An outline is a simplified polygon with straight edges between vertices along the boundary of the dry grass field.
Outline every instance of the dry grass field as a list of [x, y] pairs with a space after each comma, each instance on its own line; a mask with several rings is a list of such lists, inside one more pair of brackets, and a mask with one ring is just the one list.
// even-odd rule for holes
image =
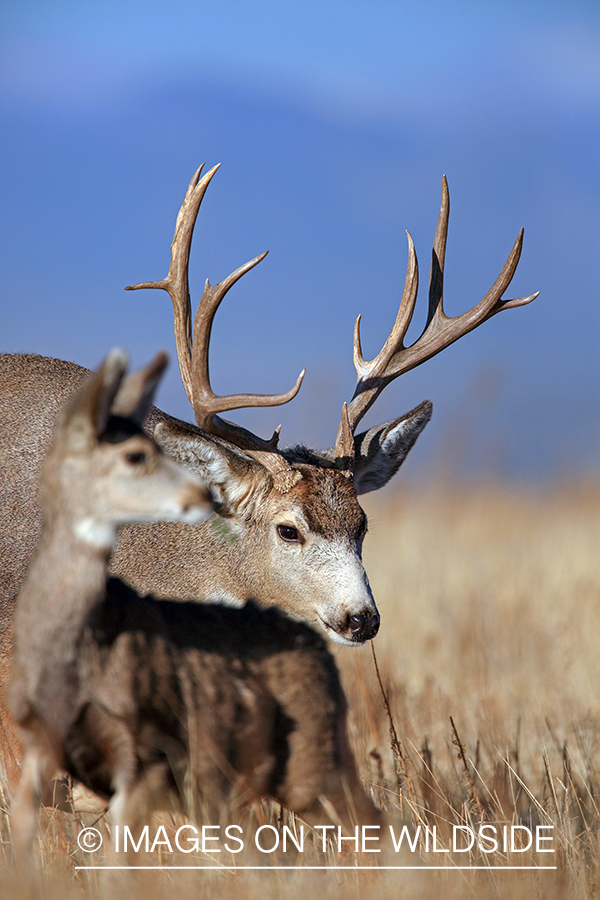
[[[168, 852], [180, 823], [169, 817], [154, 820], [150, 832], [163, 842], [143, 858], [155, 866], [211, 866], [215, 869], [131, 873], [76, 869], [105, 858], [80, 851], [76, 837], [84, 824], [96, 826], [107, 843], [111, 823], [92, 814], [46, 813], [40, 833], [41, 898], [125, 897], [244, 898], [383, 898], [421, 897], [592, 898], [600, 895], [600, 569], [598, 547], [600, 528], [600, 484], [591, 483], [543, 489], [487, 486], [449, 487], [443, 485], [364, 498], [370, 524], [364, 558], [382, 616], [382, 630], [374, 643], [379, 679], [371, 647], [335, 649], [351, 707], [350, 731], [365, 783], [389, 815], [379, 843], [382, 853], [358, 852], [349, 841], [340, 854], [335, 836], [323, 851], [320, 836], [307, 829], [303, 852], [295, 851], [290, 835], [299, 838], [303, 824], [272, 808], [244, 813], [223, 809], [220, 836], [233, 821], [243, 830], [244, 850], [228, 853], [222, 839], [195, 853]], [[10, 869], [8, 802], [5, 797], [0, 812], [0, 896], [9, 900], [23, 895]], [[459, 843], [484, 825], [483, 839], [468, 851], [446, 852], [456, 835]], [[397, 838], [403, 825], [415, 848], [395, 852], [389, 824]], [[264, 850], [280, 838], [278, 850], [268, 854], [254, 847], [256, 831], [264, 825]], [[532, 831], [533, 848], [522, 843]], [[286, 853], [281, 847], [284, 831], [288, 838]], [[340, 866], [336, 871], [309, 867]]]

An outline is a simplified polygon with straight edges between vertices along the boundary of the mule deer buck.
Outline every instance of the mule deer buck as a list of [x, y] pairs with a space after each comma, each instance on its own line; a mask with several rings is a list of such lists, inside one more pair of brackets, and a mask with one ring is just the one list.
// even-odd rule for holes
[[275, 609], [261, 610], [250, 601], [242, 610], [216, 604], [162, 600], [140, 595], [119, 579], [108, 578], [108, 562], [120, 523], [164, 518], [190, 523], [206, 518], [213, 507], [208, 494], [193, 474], [164, 455], [140, 427], [165, 360], [162, 354], [142, 372], [124, 379], [126, 359], [122, 351], [113, 351], [64, 409], [40, 479], [43, 526], [39, 546], [18, 599], [15, 620], [15, 657], [9, 692], [10, 708], [22, 734], [25, 753], [22, 776], [13, 812], [14, 847], [22, 860], [28, 858], [40, 801], [57, 769], [63, 769], [110, 802], [117, 823], [136, 830], [148, 813], [167, 804], [191, 814], [203, 803], [216, 803], [229, 788], [246, 801], [270, 795], [298, 813], [316, 815], [325, 796], [344, 822], [349, 822], [347, 789], [360, 819], [375, 823], [380, 815], [360, 783], [345, 730], [345, 700], [336, 667], [323, 637]]
[[[277, 433], [265, 441], [218, 415], [236, 408], [283, 404], [299, 391], [302, 375], [289, 392], [269, 397], [257, 395], [215, 396], [209, 380], [208, 351], [213, 316], [229, 288], [266, 255], [255, 258], [212, 287], [207, 282], [192, 325], [188, 267], [193, 229], [204, 194], [218, 166], [201, 176], [201, 168], [193, 176], [177, 219], [168, 275], [162, 281], [140, 283], [129, 289], [160, 288], [168, 292], [173, 303], [177, 352], [182, 380], [196, 417], [196, 426], [180, 422], [153, 408], [146, 429], [169, 454], [197, 471], [219, 501], [231, 510], [235, 542], [209, 524], [192, 527], [181, 524], [132, 525], [122, 530], [111, 570], [139, 589], [177, 598], [217, 599], [239, 605], [249, 598], [264, 606], [273, 605], [322, 627], [332, 639], [344, 644], [360, 644], [376, 635], [380, 620], [360, 556], [367, 522], [356, 495], [383, 487], [395, 473], [432, 415], [429, 401], [396, 419], [356, 435], [357, 425], [384, 388], [399, 375], [419, 365], [498, 312], [529, 303], [536, 295], [506, 301], [502, 298], [516, 270], [522, 247], [522, 230], [492, 289], [470, 310], [454, 318], [446, 317], [442, 303], [444, 262], [450, 200], [445, 179], [433, 250], [427, 321], [421, 337], [409, 347], [403, 344], [414, 311], [418, 284], [417, 258], [410, 235], [407, 275], [396, 321], [380, 354], [370, 362], [363, 360], [358, 319], [353, 340], [357, 383], [353, 398], [344, 407], [334, 448], [318, 452], [301, 447], [279, 450]], [[4, 642], [0, 649], [0, 683], [6, 679], [10, 656], [10, 625], [14, 603], [39, 534], [41, 522], [33, 485], [61, 402], [78, 388], [87, 371], [71, 363], [37, 356], [0, 356], [0, 420], [2, 482], [0, 486], [0, 527], [6, 552], [2, 565], [0, 611]]]

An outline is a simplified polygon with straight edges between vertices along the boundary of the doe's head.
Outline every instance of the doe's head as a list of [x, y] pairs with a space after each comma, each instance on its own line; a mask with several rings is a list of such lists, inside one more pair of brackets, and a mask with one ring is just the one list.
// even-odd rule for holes
[[210, 491], [197, 476], [164, 454], [154, 440], [144, 433], [142, 426], [167, 363], [167, 355], [162, 351], [143, 369], [127, 375], [128, 358], [122, 349], [112, 350], [66, 406], [57, 425], [53, 443], [41, 476], [41, 499], [46, 518], [67, 517], [77, 536], [87, 542], [110, 549], [114, 544], [118, 527], [124, 523], [166, 520], [196, 524], [209, 518], [215, 507]]

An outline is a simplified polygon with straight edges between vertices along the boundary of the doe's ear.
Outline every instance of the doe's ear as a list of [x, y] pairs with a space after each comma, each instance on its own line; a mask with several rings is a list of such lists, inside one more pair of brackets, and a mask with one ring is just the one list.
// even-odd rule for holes
[[85, 452], [94, 446], [106, 427], [112, 404], [121, 383], [128, 364], [127, 354], [118, 347], [110, 352], [97, 370], [89, 375], [81, 388], [66, 406], [60, 421], [57, 433], [62, 441], [67, 443], [71, 450], [77, 452]]
[[265, 467], [242, 451], [217, 439], [191, 424], [170, 418], [158, 423], [154, 430], [154, 438], [159, 446], [170, 456], [197, 474], [210, 489], [212, 495], [219, 507], [217, 511], [222, 515], [241, 515], [249, 502], [257, 498], [257, 489], [268, 486], [273, 481]]
[[114, 415], [132, 419], [137, 425], [141, 427], [147, 415], [153, 400], [155, 392], [168, 363], [168, 355], [163, 351], [159, 351], [151, 362], [143, 368], [124, 377], [109, 411]]
[[354, 483], [358, 494], [363, 494], [383, 487], [392, 477], [401, 465], [420, 434], [431, 418], [432, 406], [431, 401], [424, 401], [420, 405], [401, 417], [362, 433], [355, 437]]

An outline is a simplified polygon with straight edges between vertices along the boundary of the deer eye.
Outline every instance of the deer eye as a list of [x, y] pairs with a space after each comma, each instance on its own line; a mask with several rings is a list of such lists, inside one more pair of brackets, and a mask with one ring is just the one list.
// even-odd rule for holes
[[147, 457], [146, 453], [139, 451], [141, 452], [130, 452], [124, 454], [124, 458], [126, 462], [134, 466], [141, 465], [147, 462]]
[[281, 539], [287, 542], [296, 542], [301, 543], [301, 539], [299, 534], [296, 528], [291, 526], [285, 525], [277, 525], [277, 532]]

